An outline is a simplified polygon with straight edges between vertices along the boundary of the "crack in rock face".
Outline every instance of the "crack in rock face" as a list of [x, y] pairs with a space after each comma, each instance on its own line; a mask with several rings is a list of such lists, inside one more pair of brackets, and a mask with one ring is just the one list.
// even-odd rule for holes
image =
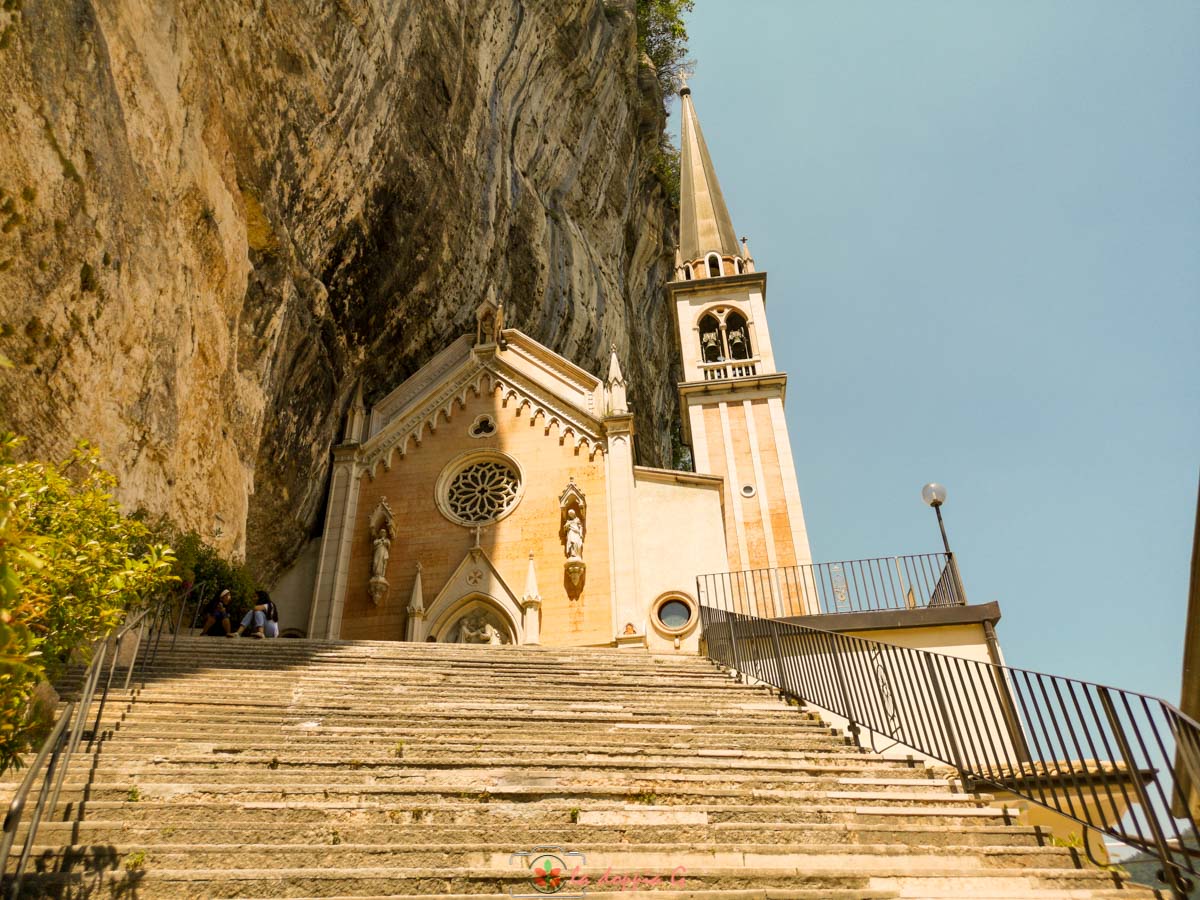
[[661, 100], [638, 62], [631, 1], [409, 0], [292, 0], [249, 7], [231, 0], [157, 6], [24, 0], [0, 13], [0, 350], [18, 365], [0, 377], [0, 406], [5, 424], [28, 436], [34, 454], [60, 455], [79, 437], [95, 441], [120, 479], [120, 500], [193, 529], [227, 553], [244, 554], [269, 584], [320, 525], [332, 447], [357, 380], [363, 376], [368, 403], [378, 400], [473, 323], [474, 308], [490, 287], [506, 303], [506, 320], [596, 374], [605, 373], [608, 344], [616, 342], [631, 385], [639, 429], [639, 463], [669, 465], [676, 361], [672, 320], [662, 287], [672, 274], [673, 213], [651, 170], [662, 126]]

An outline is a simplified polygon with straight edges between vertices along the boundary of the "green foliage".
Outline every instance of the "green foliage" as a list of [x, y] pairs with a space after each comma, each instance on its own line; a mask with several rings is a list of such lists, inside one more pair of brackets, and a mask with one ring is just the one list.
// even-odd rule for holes
[[232, 596], [231, 610], [238, 617], [254, 605], [256, 581], [245, 566], [225, 559], [194, 532], [181, 532], [174, 529], [164, 520], [159, 520], [152, 529], [174, 548], [175, 557], [173, 571], [185, 588], [192, 586], [192, 599], [204, 602], [217, 596], [222, 590], [229, 589]]
[[683, 440], [681, 423], [679, 419], [674, 420], [671, 435], [672, 469], [679, 471], [693, 472], [694, 468], [693, 458], [690, 447]]
[[637, 0], [636, 12], [638, 47], [648, 57], [655, 68], [660, 87], [665, 98], [671, 94], [688, 65], [686, 54], [688, 37], [683, 17], [693, 9], [695, 0]]
[[96, 450], [81, 442], [66, 460], [56, 463], [17, 459], [21, 438], [7, 432], [0, 434], [0, 773], [20, 764], [19, 755], [35, 737], [40, 722], [29, 702], [39, 682], [55, 676], [73, 652], [86, 647], [117, 625], [126, 610], [141, 608], [173, 582], [171, 549], [153, 542], [144, 523], [124, 515], [112, 496], [116, 479], [104, 470]]
[[669, 137], [664, 134], [653, 157], [652, 164], [654, 175], [663, 189], [672, 206], [678, 208], [680, 200], [680, 152], [670, 141]]

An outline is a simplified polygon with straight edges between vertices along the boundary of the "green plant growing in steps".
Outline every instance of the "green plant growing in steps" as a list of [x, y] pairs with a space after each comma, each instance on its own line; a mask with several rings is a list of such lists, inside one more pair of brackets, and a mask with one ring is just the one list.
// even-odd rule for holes
[[647, 805], [655, 805], [658, 801], [657, 795], [649, 791], [644, 791], [628, 798], [629, 802]]
[[135, 803], [141, 801], [141, 796], [140, 791], [137, 785], [133, 785], [128, 792], [127, 797], [128, 802]]
[[574, 807], [569, 810], [569, 821], [573, 824], [578, 824], [579, 820], [580, 812], [580, 808]]
[[403, 741], [399, 741], [394, 746], [393, 751], [393, 755], [398, 758], [403, 758], [405, 753], [405, 745]]
[[1084, 843], [1080, 835], [1076, 833], [1071, 833], [1065, 837], [1051, 836], [1051, 846], [1062, 848], [1084, 849]]
[[342, 843], [342, 838], [339, 831], [335, 829], [331, 831], [330, 838], [330, 843], [333, 845], [338, 845]]
[[280, 766], [280, 761], [278, 757], [273, 757], [267, 765], [268, 770], [277, 770]]
[[146, 860], [146, 852], [143, 850], [138, 850], [129, 853], [123, 860], [123, 866], [127, 872], [139, 871], [144, 869]]

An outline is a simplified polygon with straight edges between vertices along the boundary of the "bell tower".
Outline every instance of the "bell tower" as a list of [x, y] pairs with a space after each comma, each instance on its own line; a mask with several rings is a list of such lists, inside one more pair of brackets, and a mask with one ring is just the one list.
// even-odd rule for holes
[[667, 287], [675, 312], [685, 381], [678, 385], [685, 440], [691, 444], [696, 472], [723, 475], [728, 567], [731, 571], [788, 566], [812, 562], [784, 412], [787, 375], [776, 368], [766, 313], [767, 273], [756, 271], [745, 238], [738, 242], [695, 111], [689, 87], [681, 88], [681, 219], [675, 278]]

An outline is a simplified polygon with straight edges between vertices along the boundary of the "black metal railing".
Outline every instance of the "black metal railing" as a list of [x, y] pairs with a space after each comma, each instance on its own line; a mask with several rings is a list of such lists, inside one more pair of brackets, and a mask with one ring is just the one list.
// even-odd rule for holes
[[[48, 816], [53, 816], [72, 758], [86, 737], [86, 751], [99, 752], [102, 739], [100, 727], [108, 696], [119, 668], [124, 667], [123, 689], [127, 690], [140, 659], [144, 666], [152, 663], [157, 654], [164, 632], [172, 632], [172, 647], [181, 627], [187, 599], [186, 595], [154, 604], [128, 617], [124, 623], [94, 645], [91, 661], [80, 677], [78, 698], [63, 705], [48, 737], [29, 766], [7, 809], [0, 834], [0, 869], [3, 873], [4, 895], [9, 898], [17, 898], [41, 822]], [[35, 788], [37, 795], [15, 866], [9, 871], [14, 842]], [[128, 639], [134, 642], [123, 664], [120, 657]], [[99, 700], [90, 730], [87, 726], [92, 707]]]
[[1003, 790], [1084, 825], [1085, 849], [1094, 863], [1087, 827], [1153, 855], [1161, 862], [1161, 877], [1178, 898], [1183, 896], [1198, 873], [1200, 854], [1195, 845], [1196, 823], [1184, 808], [1182, 818], [1172, 814], [1172, 803], [1188, 779], [1200, 783], [1200, 725], [1165, 700], [1088, 682], [886, 644], [705, 605], [700, 606], [707, 656], [716, 662], [847, 720], [854, 740], [887, 741], [957, 768], [965, 784]]
[[965, 605], [966, 599], [953, 555], [945, 553], [926, 554], [821, 563], [703, 575], [698, 578], [699, 603], [765, 618]]

